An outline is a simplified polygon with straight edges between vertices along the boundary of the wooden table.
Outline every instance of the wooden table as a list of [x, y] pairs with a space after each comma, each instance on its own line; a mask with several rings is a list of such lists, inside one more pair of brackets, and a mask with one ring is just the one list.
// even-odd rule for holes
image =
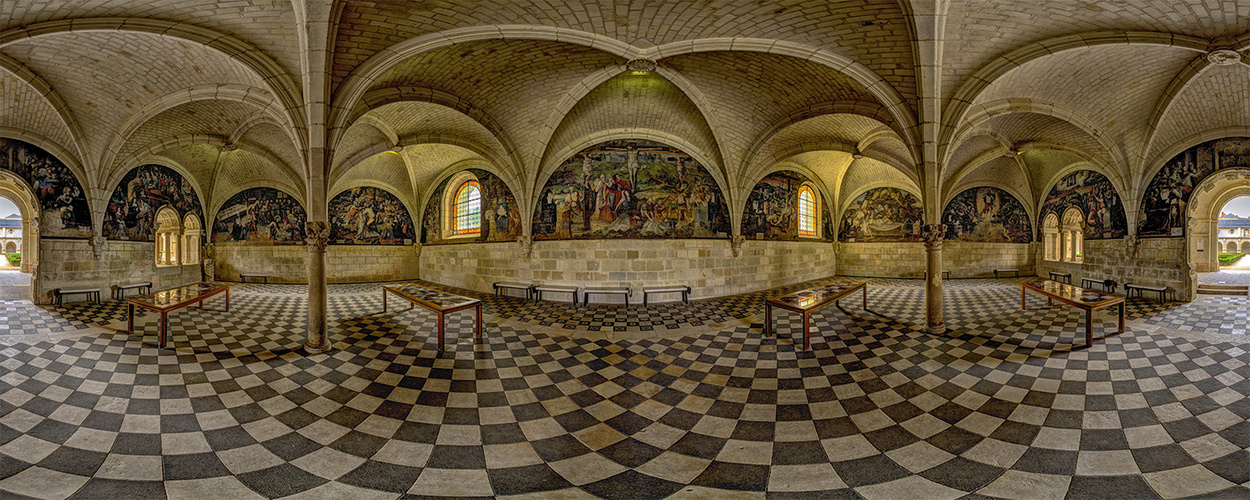
[[1118, 332], [1123, 333], [1125, 326], [1125, 301], [1124, 297], [1048, 280], [1037, 281], [1022, 283], [1021, 308], [1026, 311], [1025, 292], [1031, 290], [1047, 297], [1049, 306], [1056, 300], [1084, 310], [1086, 315], [1085, 324], [1086, 346], [1092, 346], [1093, 332], [1092, 313], [1096, 310], [1118, 305]]
[[863, 307], [867, 310], [867, 291], [865, 282], [852, 282], [836, 281], [816, 287], [769, 299], [765, 301], [765, 318], [764, 335], [768, 336], [772, 334], [772, 308], [775, 307], [803, 314], [803, 350], [809, 349], [810, 343], [810, 315], [831, 302], [836, 302], [857, 290], [862, 290], [863, 296]]
[[444, 337], [445, 315], [471, 308], [476, 308], [476, 321], [475, 336], [480, 339], [482, 327], [482, 304], [480, 300], [446, 293], [409, 283], [407, 284], [383, 286], [383, 298], [384, 312], [387, 312], [387, 293], [394, 294], [408, 301], [414, 306], [420, 306], [437, 314], [437, 329], [438, 349], [441, 353], [444, 349]]
[[134, 333], [134, 311], [136, 306], [160, 313], [159, 328], [159, 347], [166, 347], [168, 334], [168, 314], [172, 311], [198, 303], [203, 308], [203, 301], [219, 294], [225, 293], [225, 309], [220, 311], [229, 312], [229, 286], [202, 282], [194, 284], [162, 291], [147, 295], [136, 296], [128, 299], [128, 326], [127, 333]]

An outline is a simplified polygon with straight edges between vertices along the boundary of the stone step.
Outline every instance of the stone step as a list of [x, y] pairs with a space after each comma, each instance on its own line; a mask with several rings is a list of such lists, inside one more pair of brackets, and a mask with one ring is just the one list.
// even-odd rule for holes
[[1220, 295], [1233, 295], [1246, 296], [1250, 291], [1250, 286], [1244, 285], [1220, 285], [1200, 284], [1197, 289], [1197, 294]]

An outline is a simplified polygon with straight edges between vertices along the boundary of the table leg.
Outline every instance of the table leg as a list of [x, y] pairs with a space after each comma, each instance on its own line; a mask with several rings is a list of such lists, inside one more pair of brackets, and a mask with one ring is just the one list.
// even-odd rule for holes
[[1026, 299], [1025, 294], [1026, 290], [1022, 287], [1021, 292], [1021, 306], [1022, 310], [1027, 310], [1026, 303]]
[[476, 337], [481, 338], [482, 330], [482, 306], [480, 303], [475, 307], [476, 311]]
[[383, 292], [383, 299], [384, 313], [387, 312], [387, 291], [384, 287]]
[[1119, 310], [1118, 327], [1118, 332], [1122, 334], [1125, 330], [1125, 306], [1124, 301], [1117, 305]]
[[128, 325], [127, 334], [134, 334], [134, 304], [128, 302]]
[[225, 312], [229, 312], [230, 304], [230, 291], [228, 287], [227, 287], [225, 291]]
[[803, 350], [807, 351], [810, 347], [810, 311], [805, 311], [803, 314]]
[[763, 330], [763, 333], [766, 337], [771, 335], [772, 318], [771, 317], [771, 305], [766, 303], [765, 306], [765, 322]]
[[438, 351], [441, 352], [444, 350], [444, 313], [440, 312], [437, 315], [437, 333]]
[[163, 311], [160, 313], [159, 328], [159, 346], [163, 348], [167, 346], [167, 329], [168, 331], [167, 319], [168, 313]]
[[865, 284], [862, 289], [862, 295], [863, 309], [867, 311], [867, 288]]
[[1086, 346], [1091, 348], [1092, 344], [1093, 328], [1092, 322], [1093, 310], [1086, 310], [1085, 332], [1086, 334]]

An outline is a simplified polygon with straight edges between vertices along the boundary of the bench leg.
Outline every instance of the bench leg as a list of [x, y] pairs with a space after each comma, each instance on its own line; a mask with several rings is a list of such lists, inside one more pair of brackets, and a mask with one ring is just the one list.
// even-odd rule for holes
[[648, 295], [645, 291], [644, 294], [644, 299], [643, 304], [645, 308], [648, 304], [648, 299], [649, 293]]

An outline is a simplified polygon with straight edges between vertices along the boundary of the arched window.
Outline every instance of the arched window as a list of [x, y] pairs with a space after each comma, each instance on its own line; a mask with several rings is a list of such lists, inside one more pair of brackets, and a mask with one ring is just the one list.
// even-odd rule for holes
[[1069, 208], [1063, 215], [1061, 223], [1060, 231], [1062, 238], [1062, 260], [1070, 262], [1083, 262], [1083, 226], [1084, 218], [1081, 212], [1075, 208]]
[[179, 242], [181, 231], [178, 214], [171, 207], [164, 207], [157, 212], [156, 219], [157, 223], [156, 246], [156, 265], [161, 266], [179, 265]]
[[183, 265], [196, 264], [200, 263], [200, 242], [202, 231], [199, 218], [194, 213], [188, 213], [183, 222], [182, 248], [183, 248], [182, 261]]
[[481, 217], [482, 199], [479, 185], [476, 180], [469, 180], [460, 185], [456, 192], [452, 208], [453, 232], [456, 235], [477, 234], [481, 233]]
[[803, 185], [799, 190], [797, 211], [798, 215], [798, 232], [799, 236], [817, 237], [819, 213], [817, 209], [817, 198], [814, 190], [809, 185]]
[[1046, 216], [1043, 222], [1043, 233], [1044, 255], [1044, 260], [1057, 261], [1061, 260], [1060, 249], [1059, 220], [1057, 214], [1051, 213]]

